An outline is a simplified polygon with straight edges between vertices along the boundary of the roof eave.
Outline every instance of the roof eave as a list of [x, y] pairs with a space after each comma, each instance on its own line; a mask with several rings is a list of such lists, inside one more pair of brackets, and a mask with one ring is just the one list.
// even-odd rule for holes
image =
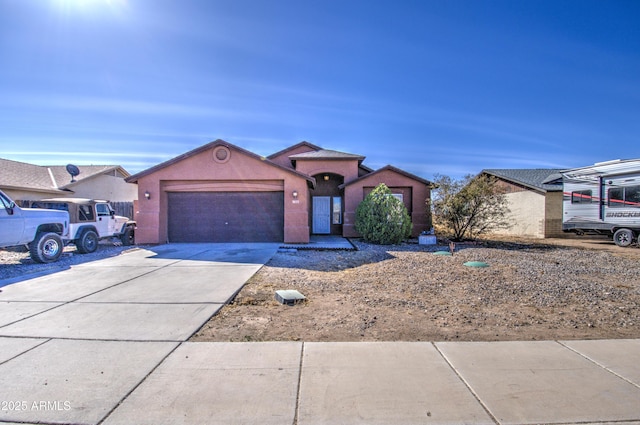
[[74, 192], [69, 189], [59, 189], [53, 188], [49, 189], [41, 188], [37, 188], [25, 186], [21, 186], [5, 185], [0, 185], [1, 189], [26, 191], [27, 192], [34, 192], [43, 193], [58, 194], [62, 192]]
[[413, 180], [417, 181], [426, 185], [430, 188], [434, 188], [435, 187], [434, 183], [429, 181], [425, 179], [398, 168], [391, 165], [387, 165], [360, 177], [349, 182], [341, 184], [338, 188], [343, 189], [346, 187], [356, 183], [374, 176], [375, 175], [384, 171], [390, 171], [395, 172]]
[[126, 178], [125, 181], [129, 183], [138, 183], [138, 179], [154, 173], [162, 169], [203, 152], [216, 146], [221, 145], [231, 149], [233, 149], [253, 158], [266, 162], [269, 165], [302, 178], [310, 182], [315, 187], [315, 179], [303, 173], [280, 165], [273, 162], [266, 157], [261, 156], [220, 139], [206, 144], [161, 163]]
[[112, 171], [117, 170], [121, 171], [125, 176], [125, 181], [131, 175], [121, 166], [113, 166], [96, 173], [94, 173], [88, 176], [77, 179], [77, 177], [72, 181], [64, 185], [58, 187], [62, 189], [66, 189], [71, 187], [98, 177]]
[[528, 183], [512, 178], [508, 178], [504, 176], [493, 173], [487, 170], [483, 170], [478, 176], [483, 174], [487, 174], [497, 178], [504, 181], [514, 184], [520, 185], [533, 190], [540, 192], [547, 192], [543, 188], [537, 187]]
[[276, 157], [282, 155], [288, 151], [295, 149], [302, 146], [306, 146], [310, 148], [315, 151], [322, 150], [322, 148], [311, 143], [304, 141], [301, 142], [296, 144], [288, 147], [279, 151], [268, 156], [267, 155], [268, 160]]
[[[483, 170], [477, 175], [487, 174], [500, 179], [504, 181], [522, 186], [542, 194], [552, 191], [557, 191], [557, 190], [553, 190], [546, 188], [534, 185], [530, 183], [522, 181], [518, 179], [507, 177], [506, 176], [494, 173], [487, 169], [488, 170]], [[563, 189], [558, 189], [559, 190]]]

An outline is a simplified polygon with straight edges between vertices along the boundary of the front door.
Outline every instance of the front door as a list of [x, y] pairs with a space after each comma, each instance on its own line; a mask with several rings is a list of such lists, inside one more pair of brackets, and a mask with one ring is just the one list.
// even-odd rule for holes
[[331, 234], [331, 197], [327, 196], [320, 196], [318, 197], [313, 197], [313, 210], [312, 233], [317, 234]]

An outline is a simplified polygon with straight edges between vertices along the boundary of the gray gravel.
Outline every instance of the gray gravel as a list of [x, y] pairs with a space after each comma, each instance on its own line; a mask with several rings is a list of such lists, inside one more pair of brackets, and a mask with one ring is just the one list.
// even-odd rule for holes
[[0, 249], [0, 287], [4, 281], [10, 281], [32, 275], [37, 275], [41, 273], [48, 273], [66, 269], [70, 266], [109, 257], [118, 255], [122, 252], [134, 247], [128, 246], [117, 245], [109, 241], [101, 241], [96, 252], [89, 254], [81, 254], [77, 252], [75, 246], [71, 245], [66, 247], [60, 259], [56, 262], [44, 264], [34, 262], [30, 257], [28, 252], [18, 252], [11, 250], [4, 250]]
[[[396, 246], [371, 245], [355, 240], [358, 252], [313, 251], [279, 252], [248, 282], [231, 305], [225, 307], [196, 335], [196, 340], [227, 341], [250, 340], [361, 341], [372, 340], [474, 340], [640, 338], [640, 250], [636, 248], [619, 248], [605, 243], [597, 250], [537, 243], [494, 243], [458, 244], [454, 256], [435, 256], [432, 251], [449, 249], [446, 245], [427, 246], [410, 243]], [[307, 297], [306, 303], [294, 308], [284, 308], [275, 301], [273, 294], [276, 289], [296, 289]], [[463, 265], [469, 261], [481, 261], [489, 264], [489, 268], [474, 268]]]

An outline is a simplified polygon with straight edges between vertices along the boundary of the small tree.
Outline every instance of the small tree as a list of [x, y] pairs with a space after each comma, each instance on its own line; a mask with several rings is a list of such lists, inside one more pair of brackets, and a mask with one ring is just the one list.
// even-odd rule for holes
[[492, 231], [511, 227], [507, 217], [510, 212], [504, 192], [498, 187], [496, 178], [488, 175], [473, 176], [468, 174], [463, 180], [454, 180], [447, 176], [436, 175], [434, 181], [437, 187], [432, 204], [435, 224], [439, 231], [449, 233], [453, 240], [459, 241], [466, 237], [473, 238]]
[[356, 210], [356, 214], [355, 229], [366, 241], [381, 244], [398, 244], [410, 236], [412, 223], [406, 208], [402, 201], [392, 195], [391, 190], [384, 184], [380, 184], [359, 204]]

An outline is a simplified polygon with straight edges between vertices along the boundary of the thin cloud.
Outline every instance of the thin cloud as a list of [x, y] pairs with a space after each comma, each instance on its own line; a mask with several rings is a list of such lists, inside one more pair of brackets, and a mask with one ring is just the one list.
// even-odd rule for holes
[[9, 151], [0, 153], [0, 155], [18, 157], [16, 156], [27, 157], [31, 156], [38, 157], [89, 157], [94, 158], [111, 157], [126, 158], [130, 157], [139, 158], [166, 158], [168, 154], [133, 152], [86, 152], [68, 151], [64, 152], [56, 151]]

